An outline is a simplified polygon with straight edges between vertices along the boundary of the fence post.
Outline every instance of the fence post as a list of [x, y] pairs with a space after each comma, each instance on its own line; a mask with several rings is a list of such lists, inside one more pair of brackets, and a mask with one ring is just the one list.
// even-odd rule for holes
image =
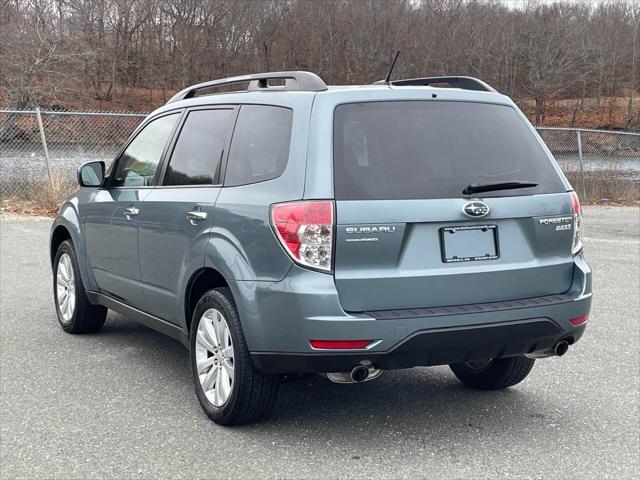
[[580, 170], [580, 175], [582, 190], [582, 195], [583, 201], [586, 201], [586, 186], [584, 174], [583, 161], [582, 143], [581, 138], [581, 131], [577, 129], [577, 138], [578, 154]]
[[52, 190], [54, 189], [52, 170], [49, 157], [47, 144], [41, 115], [40, 108], [36, 106], [36, 114], [40, 135], [43, 149], [46, 162], [47, 171], [48, 175], [49, 183]]

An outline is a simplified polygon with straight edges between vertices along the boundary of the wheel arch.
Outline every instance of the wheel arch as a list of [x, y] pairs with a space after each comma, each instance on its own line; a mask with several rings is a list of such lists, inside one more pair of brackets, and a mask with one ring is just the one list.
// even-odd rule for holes
[[52, 269], [54, 268], [54, 262], [56, 253], [61, 243], [68, 239], [72, 242], [76, 255], [81, 277], [88, 292], [96, 289], [95, 281], [89, 271], [85, 250], [84, 239], [80, 224], [77, 207], [78, 201], [77, 196], [74, 195], [65, 202], [58, 213], [52, 225], [49, 244], [51, 265]]
[[54, 266], [54, 262], [56, 254], [62, 242], [66, 240], [71, 240], [72, 243], [74, 243], [70, 232], [66, 226], [62, 225], [59, 225], [54, 227], [51, 234], [50, 247], [50, 258], [52, 269]]
[[198, 301], [205, 292], [212, 289], [222, 287], [229, 287], [229, 284], [223, 275], [216, 269], [209, 267], [204, 267], [195, 271], [190, 277], [185, 291], [184, 300], [184, 318], [187, 335], [189, 334], [192, 320], [193, 312]]

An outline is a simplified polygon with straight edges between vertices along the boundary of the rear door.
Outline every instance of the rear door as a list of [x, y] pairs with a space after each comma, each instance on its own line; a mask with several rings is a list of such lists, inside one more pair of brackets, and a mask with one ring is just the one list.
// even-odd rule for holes
[[178, 323], [179, 315], [179, 296], [192, 272], [203, 266], [207, 240], [213, 222], [214, 206], [220, 191], [220, 166], [227, 147], [236, 110], [233, 106], [195, 108], [186, 113], [178, 135], [171, 149], [168, 163], [163, 170], [161, 184], [145, 197], [140, 217], [139, 242], [140, 270], [148, 312], [167, 321]]
[[[335, 263], [335, 280], [342, 306], [348, 311], [359, 311], [459, 305], [520, 299], [564, 292], [570, 287], [573, 273], [571, 250], [572, 232], [571, 201], [561, 178], [535, 136], [518, 113], [511, 106], [455, 101], [389, 101], [337, 105], [334, 116], [334, 188], [337, 223]], [[492, 191], [471, 195], [462, 194], [467, 185], [514, 181], [534, 183], [534, 187]]]

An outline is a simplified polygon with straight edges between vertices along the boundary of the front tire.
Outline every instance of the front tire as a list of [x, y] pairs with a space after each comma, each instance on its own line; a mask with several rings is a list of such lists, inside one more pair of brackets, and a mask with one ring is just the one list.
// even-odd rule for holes
[[227, 426], [251, 423], [259, 421], [269, 413], [276, 399], [279, 387], [279, 376], [265, 374], [255, 369], [244, 338], [237, 309], [232, 294], [228, 288], [220, 288], [205, 292], [195, 307], [190, 330], [190, 352], [191, 368], [197, 397], [207, 416], [217, 424]]
[[486, 390], [501, 390], [517, 384], [526, 378], [533, 366], [536, 360], [521, 356], [494, 359], [482, 362], [471, 362], [452, 364], [449, 366], [457, 378], [466, 385], [472, 388]]
[[64, 331], [75, 334], [84, 333], [94, 333], [101, 329], [105, 321], [107, 313], [107, 308], [99, 305], [94, 305], [90, 303], [87, 297], [80, 273], [74, 247], [69, 239], [60, 244], [54, 259], [53, 291], [56, 310], [59, 323]]

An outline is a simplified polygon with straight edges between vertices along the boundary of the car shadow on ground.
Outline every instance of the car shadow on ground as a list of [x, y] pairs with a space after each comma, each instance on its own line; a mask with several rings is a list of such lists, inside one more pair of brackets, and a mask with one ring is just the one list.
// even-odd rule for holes
[[[423, 439], [431, 435], [470, 435], [500, 434], [504, 424], [512, 431], [545, 426], [556, 407], [548, 404], [549, 399], [524, 384], [504, 391], [476, 391], [463, 386], [446, 367], [419, 368], [384, 372], [380, 378], [372, 381], [349, 385], [334, 384], [322, 376], [313, 375], [282, 384], [277, 401], [269, 418], [260, 423], [234, 428], [235, 432], [293, 435], [295, 431], [306, 432], [317, 438], [329, 438], [338, 431], [343, 440], [353, 436], [354, 442], [363, 435], [415, 435]], [[176, 402], [183, 401], [186, 393], [191, 399], [185, 407], [204, 422], [209, 421], [201, 411], [193, 390], [188, 361], [188, 352], [180, 343], [112, 312], [103, 330], [94, 337], [105, 349], [120, 348], [127, 352], [127, 362], [141, 362], [132, 368], [148, 368], [148, 375], [163, 376], [164, 386], [176, 389]], [[297, 426], [302, 428], [281, 428]]]

